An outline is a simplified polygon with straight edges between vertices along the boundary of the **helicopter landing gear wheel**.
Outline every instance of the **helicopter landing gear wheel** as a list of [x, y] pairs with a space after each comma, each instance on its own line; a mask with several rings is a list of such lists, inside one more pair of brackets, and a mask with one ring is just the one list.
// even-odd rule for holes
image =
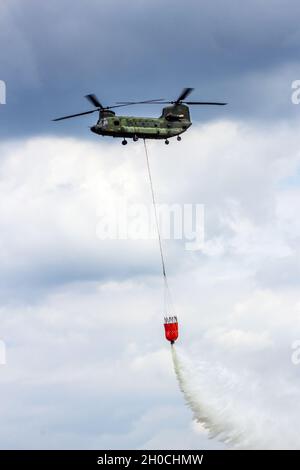
[[138, 141], [138, 137], [136, 136], [137, 135], [133, 136], [133, 141], [136, 142]]
[[122, 145], [127, 145], [127, 142], [125, 138], [124, 140], [123, 138]]
[[169, 145], [169, 140], [167, 138], [165, 141], [166, 146], [167, 145]]
[[177, 141], [181, 141], [182, 140], [180, 136], [177, 136]]

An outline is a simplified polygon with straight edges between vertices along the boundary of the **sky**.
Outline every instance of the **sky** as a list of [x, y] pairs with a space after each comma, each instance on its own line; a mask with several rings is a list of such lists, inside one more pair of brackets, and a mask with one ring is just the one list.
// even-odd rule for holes
[[[83, 95], [94, 92], [106, 106], [120, 100], [175, 99], [183, 87], [194, 86], [193, 99], [227, 101], [227, 107], [191, 109], [193, 125], [179, 143], [149, 142], [149, 152], [158, 202], [205, 204], [205, 242], [201, 251], [187, 252], [183, 241], [164, 241], [167, 269], [181, 331], [177, 349], [190, 357], [197, 377], [200, 360], [239, 378], [240, 416], [257, 416], [261, 446], [299, 448], [297, 425], [299, 418], [299, 367], [291, 361], [293, 342], [300, 339], [299, 259], [300, 147], [299, 143], [300, 107], [291, 102], [291, 83], [299, 78], [299, 1], [204, 1], [134, 0], [125, 6], [121, 0], [54, 1], [43, 4], [36, 0], [11, 0], [0, 3], [0, 79], [6, 82], [6, 103], [0, 106], [0, 339], [5, 346], [6, 362], [0, 366], [0, 381], [2, 389], [0, 443], [1, 449], [96, 449], [115, 448], [208, 449], [225, 447], [215, 438], [211, 439], [186, 406], [177, 384], [168, 344], [163, 339], [162, 285], [157, 240], [100, 240], [96, 233], [103, 209], [122, 200], [130, 204], [151, 202], [142, 142], [127, 145], [89, 133], [95, 114], [59, 123], [50, 121], [55, 117], [91, 109]], [[159, 116], [159, 105], [127, 108], [123, 111], [142, 115]], [[229, 405], [236, 393], [226, 389]], [[277, 435], [270, 434], [270, 428], [278, 430]]]

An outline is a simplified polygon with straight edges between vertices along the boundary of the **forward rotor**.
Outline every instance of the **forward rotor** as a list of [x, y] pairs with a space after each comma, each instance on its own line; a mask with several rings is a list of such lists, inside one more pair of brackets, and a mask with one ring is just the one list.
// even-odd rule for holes
[[143, 104], [155, 102], [159, 102], [163, 99], [150, 100], [135, 102], [117, 103], [116, 105], [108, 106], [103, 106], [95, 94], [87, 94], [89, 95], [85, 95], [85, 97], [95, 108], [95, 109], [84, 112], [68, 115], [54, 119], [52, 120], [55, 121], [59, 121], [75, 117], [91, 114], [98, 111], [103, 111], [127, 106], [137, 104]]

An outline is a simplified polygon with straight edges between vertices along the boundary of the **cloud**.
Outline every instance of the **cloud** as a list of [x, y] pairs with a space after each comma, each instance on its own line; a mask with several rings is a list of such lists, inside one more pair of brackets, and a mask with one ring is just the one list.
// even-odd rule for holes
[[[142, 144], [131, 144], [124, 148], [116, 144], [45, 136], [1, 143], [0, 171], [0, 257], [2, 282], [1, 299], [1, 338], [6, 344], [7, 365], [1, 367], [2, 406], [0, 410], [5, 427], [1, 439], [3, 448], [131, 448], [164, 447], [211, 448], [221, 444], [209, 441], [203, 430], [192, 426], [174, 377], [167, 343], [163, 345], [162, 316], [162, 287], [157, 243], [103, 242], [95, 236], [100, 207], [124, 198], [131, 202], [151, 202]], [[288, 262], [298, 255], [297, 242], [299, 236], [297, 175], [300, 157], [296, 121], [291, 125], [276, 124], [264, 127], [231, 121], [220, 121], [201, 126], [194, 126], [180, 144], [172, 143], [167, 147], [158, 142], [149, 144], [150, 159], [158, 200], [162, 202], [194, 202], [206, 204], [206, 246], [203, 252], [185, 252], [183, 242], [164, 243], [171, 288], [180, 322], [180, 342], [188, 354], [225, 368], [238, 377], [243, 375], [242, 402], [248, 403], [247, 376], [255, 382], [254, 415], [267, 402], [266, 417], [273, 416], [280, 405], [280, 420], [299, 418], [296, 400], [299, 390], [298, 370], [291, 362], [291, 343], [300, 337], [298, 282]], [[291, 446], [297, 447], [297, 439], [291, 430]], [[284, 279], [281, 275], [284, 262], [288, 274]], [[20, 423], [24, 424], [26, 433], [20, 431]]]
[[[17, 284], [40, 287], [84, 280], [126, 279], [136, 275], [156, 275], [160, 272], [156, 240], [101, 240], [97, 229], [103, 211], [116, 206], [121, 202], [129, 204], [144, 203], [150, 207], [150, 196], [142, 145], [128, 146], [128, 151], [116, 145], [89, 142], [76, 139], [40, 137], [16, 142], [6, 142], [1, 145], [0, 184], [1, 203], [0, 214], [3, 228], [0, 239], [0, 254], [3, 284], [8, 287]], [[204, 253], [195, 253], [196, 258], [211, 257], [216, 249], [216, 256], [230, 256], [243, 262], [253, 269], [264, 269], [260, 262], [261, 258], [281, 261], [292, 257], [297, 249], [294, 242], [299, 234], [298, 224], [294, 222], [298, 199], [298, 193], [287, 188], [279, 188], [280, 183], [297, 171], [299, 160], [296, 126], [276, 125], [268, 130], [222, 120], [202, 127], [195, 126], [183, 144], [186, 154], [182, 157], [182, 145], [172, 145], [168, 150], [159, 143], [150, 145], [150, 157], [158, 202], [183, 204], [191, 202], [205, 204], [206, 229]], [[173, 272], [178, 262], [183, 266], [192, 261], [191, 255], [184, 250], [184, 242], [171, 242], [167, 244], [169, 269]], [[290, 153], [286, 157], [286, 147]]]
[[267, 348], [273, 345], [267, 332], [260, 332], [246, 331], [239, 329], [231, 329], [233, 330], [221, 331], [223, 330], [211, 331], [208, 339], [211, 341], [216, 341], [220, 343], [221, 347], [224, 347], [224, 349], [233, 349], [235, 348], [240, 350], [247, 349], [256, 351]]
[[8, 84], [8, 91], [11, 92], [12, 90], [9, 86], [11, 82], [16, 77], [21, 77], [23, 87], [35, 87], [40, 85], [34, 46], [21, 26], [22, 20], [19, 15], [20, 12], [18, 2], [14, 0], [9, 4], [2, 2], [0, 8], [0, 38], [1, 46], [0, 51], [1, 79], [6, 80]]
[[[0, 128], [1, 135], [7, 137], [17, 133], [21, 137], [52, 132], [83, 137], [93, 118], [87, 117], [54, 125], [49, 121], [56, 116], [90, 109], [82, 96], [95, 91], [106, 106], [120, 100], [142, 100], [156, 98], [175, 99], [184, 86], [195, 86], [195, 97], [204, 100], [227, 100], [230, 106], [226, 109], [192, 108], [195, 120], [213, 119], [217, 116], [239, 116], [244, 119], [292, 119], [298, 111], [291, 103], [291, 83], [298, 78], [299, 63], [297, 41], [299, 3], [293, 0], [284, 3], [276, 2], [272, 9], [258, 1], [247, 3], [247, 9], [233, 0], [200, 3], [194, 0], [174, 6], [174, 2], [147, 2], [136, 0], [124, 7], [122, 0], [98, 2], [94, 0], [74, 5], [72, 0], [55, 1], [43, 6], [36, 0], [21, 1], [15, 0], [1, 6], [1, 35], [3, 46], [0, 51], [1, 79], [7, 81], [7, 105], [0, 109], [5, 125]], [[130, 109], [129, 113], [159, 115], [161, 109], [156, 106], [143, 106]]]

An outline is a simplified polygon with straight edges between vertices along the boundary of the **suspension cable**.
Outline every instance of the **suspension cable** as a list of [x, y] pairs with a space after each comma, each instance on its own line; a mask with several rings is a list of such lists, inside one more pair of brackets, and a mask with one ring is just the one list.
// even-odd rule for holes
[[150, 184], [152, 199], [154, 209], [155, 219], [159, 245], [161, 262], [162, 266], [162, 271], [165, 288], [164, 293], [164, 300], [166, 310], [167, 306], [168, 300], [171, 307], [172, 302], [170, 290], [168, 285], [168, 281], [166, 272], [164, 255], [163, 253], [162, 240], [160, 230], [156, 201], [153, 184], [151, 173], [149, 160], [148, 151], [145, 138], [143, 139], [146, 158], [147, 167], [149, 180]]

